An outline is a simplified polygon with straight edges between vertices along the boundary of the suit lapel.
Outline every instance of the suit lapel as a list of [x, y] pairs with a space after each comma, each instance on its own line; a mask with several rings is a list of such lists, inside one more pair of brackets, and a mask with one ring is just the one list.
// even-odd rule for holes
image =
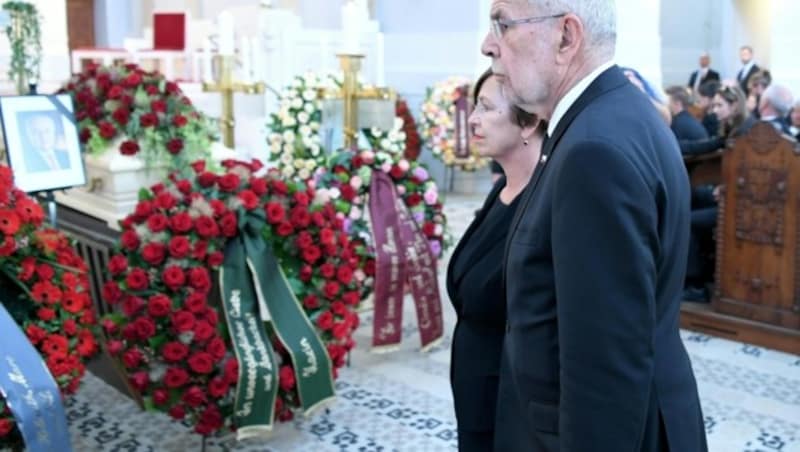
[[[511, 228], [509, 232], [504, 255], [504, 264], [507, 260], [511, 242], [521, 220], [525, 214], [529, 203], [542, 176], [548, 167], [547, 163], [551, 160], [559, 142], [573, 121], [583, 109], [598, 97], [609, 90], [614, 89], [629, 82], [618, 66], [614, 65], [599, 75], [576, 100], [560, 120], [552, 136], [547, 138], [543, 144], [542, 156], [534, 172], [532, 179], [526, 188], [511, 224]], [[505, 280], [505, 264], [504, 266], [504, 282]]]

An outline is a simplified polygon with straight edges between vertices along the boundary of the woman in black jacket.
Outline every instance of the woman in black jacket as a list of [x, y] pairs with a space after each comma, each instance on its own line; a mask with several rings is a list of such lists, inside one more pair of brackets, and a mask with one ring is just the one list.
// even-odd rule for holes
[[[447, 276], [447, 289], [459, 319], [453, 334], [451, 364], [451, 379], [458, 429], [460, 451], [492, 451], [495, 438], [495, 412], [500, 384], [499, 379], [506, 315], [502, 279], [502, 264], [507, 234], [521, 193], [530, 179], [539, 158], [543, 136], [543, 124], [536, 117], [514, 107], [503, 97], [499, 83], [489, 70], [480, 77], [474, 88], [474, 109], [469, 119], [472, 143], [483, 157], [494, 159], [502, 168], [505, 175], [496, 182], [487, 199], [455, 249], [449, 264]], [[498, 420], [497, 425], [499, 440], [515, 442], [513, 420]], [[514, 397], [503, 388], [501, 397]]]

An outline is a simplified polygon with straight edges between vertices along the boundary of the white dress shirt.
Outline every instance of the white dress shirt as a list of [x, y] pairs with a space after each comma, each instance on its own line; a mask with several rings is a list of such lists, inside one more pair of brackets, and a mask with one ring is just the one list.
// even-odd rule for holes
[[572, 87], [557, 103], [549, 123], [547, 131], [547, 136], [551, 138], [559, 122], [570, 108], [596, 78], [605, 71], [615, 64], [613, 61], [608, 61], [602, 64]]

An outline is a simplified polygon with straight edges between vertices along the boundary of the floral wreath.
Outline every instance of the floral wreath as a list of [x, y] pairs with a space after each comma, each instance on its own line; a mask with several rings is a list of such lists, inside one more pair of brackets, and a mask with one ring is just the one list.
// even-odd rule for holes
[[[183, 180], [174, 175], [167, 181], [144, 191], [134, 212], [123, 221], [119, 252], [110, 259], [109, 268], [112, 279], [104, 286], [103, 297], [121, 309], [104, 320], [103, 325], [109, 337], [108, 351], [121, 360], [131, 386], [142, 398], [145, 407], [169, 413], [174, 419], [186, 419], [199, 434], [208, 435], [233, 425], [234, 392], [238, 379], [238, 364], [213, 286], [212, 276], [223, 263], [226, 242], [239, 234], [237, 221], [246, 211], [264, 211], [267, 226], [263, 232], [283, 268], [292, 289], [325, 346], [333, 364], [333, 377], [344, 363], [346, 353], [355, 345], [351, 335], [360, 322], [354, 310], [360, 300], [360, 288], [365, 276], [361, 270], [354, 244], [342, 231], [342, 224], [332, 206], [312, 203], [316, 193], [303, 182], [285, 182], [275, 170], [262, 177], [255, 176], [261, 164], [226, 161], [224, 174], [218, 175], [205, 170], [203, 162], [193, 164], [196, 175]], [[280, 421], [290, 420], [299, 401], [292, 362], [271, 331], [270, 338], [279, 361], [279, 391], [274, 411]]]
[[[3, 294], [2, 303], [41, 355], [63, 394], [67, 395], [75, 393], [85, 372], [85, 362], [99, 350], [94, 332], [95, 318], [89, 290], [87, 266], [64, 234], [43, 225], [44, 212], [38, 203], [13, 186], [13, 175], [8, 167], [0, 165], [0, 290]], [[22, 439], [7, 405], [0, 395], [0, 449], [20, 443]]]
[[193, 161], [209, 157], [209, 145], [215, 134], [211, 122], [194, 107], [175, 82], [166, 80], [160, 73], [144, 71], [135, 64], [116, 65], [106, 67], [93, 64], [80, 73], [73, 75], [60, 92], [70, 94], [75, 104], [75, 116], [78, 121], [80, 139], [90, 154], [100, 154], [118, 143], [120, 153], [124, 155], [139, 155], [149, 164], [163, 164], [175, 168], [187, 167]]
[[[310, 179], [317, 169], [326, 167], [328, 158], [320, 137], [320, 132], [322, 117], [322, 101], [319, 96], [320, 90], [339, 88], [343, 82], [340, 77], [332, 74], [322, 75], [308, 73], [302, 76], [296, 76], [281, 94], [278, 112], [272, 115], [267, 128], [271, 131], [268, 137], [270, 152], [270, 161], [275, 162], [285, 177], [294, 177], [304, 180]], [[396, 117], [391, 130], [386, 131], [375, 128], [363, 130], [364, 135], [373, 147], [397, 155], [402, 154], [406, 148], [406, 136], [403, 118]]]
[[406, 159], [412, 161], [417, 160], [421, 151], [421, 139], [418, 131], [416, 122], [405, 100], [401, 98], [398, 98], [396, 104], [396, 116], [403, 120], [403, 124], [402, 128], [406, 138], [406, 146], [403, 154]]
[[420, 133], [426, 145], [436, 157], [443, 161], [447, 165], [457, 165], [468, 171], [472, 171], [487, 165], [487, 160], [479, 156], [476, 151], [472, 150], [468, 159], [457, 159], [455, 153], [455, 129], [454, 118], [456, 111], [455, 102], [463, 96], [469, 96], [462, 87], [471, 85], [470, 80], [464, 77], [452, 76], [427, 89], [427, 95], [421, 106]]

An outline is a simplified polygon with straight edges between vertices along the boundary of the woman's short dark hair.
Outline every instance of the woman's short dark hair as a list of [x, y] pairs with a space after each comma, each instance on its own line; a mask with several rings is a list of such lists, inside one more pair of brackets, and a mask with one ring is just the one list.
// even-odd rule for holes
[[[511, 105], [511, 119], [520, 127], [525, 127], [535, 125], [538, 121], [537, 116], [524, 111], [515, 105]], [[480, 91], [483, 85], [493, 74], [492, 69], [489, 68], [478, 78], [473, 87], [473, 105], [477, 105]]]

